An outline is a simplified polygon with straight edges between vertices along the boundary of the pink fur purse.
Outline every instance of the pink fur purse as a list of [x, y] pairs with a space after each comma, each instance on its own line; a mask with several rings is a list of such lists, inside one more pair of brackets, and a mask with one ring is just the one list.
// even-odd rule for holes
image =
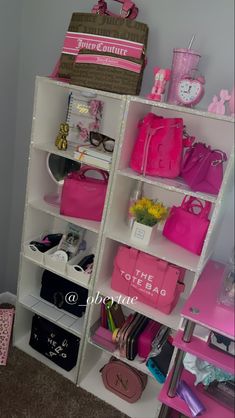
[[130, 167], [141, 174], [162, 177], [173, 178], [177, 177], [180, 173], [182, 156], [184, 144], [183, 135], [183, 119], [179, 118], [164, 118], [149, 112], [139, 124], [139, 133], [135, 143], [130, 162]]

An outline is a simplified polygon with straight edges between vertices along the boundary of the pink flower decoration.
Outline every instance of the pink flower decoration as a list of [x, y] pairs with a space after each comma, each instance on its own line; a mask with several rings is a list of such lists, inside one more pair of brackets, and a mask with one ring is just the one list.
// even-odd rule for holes
[[84, 142], [88, 139], [89, 133], [87, 129], [88, 128], [83, 127], [82, 123], [78, 123], [80, 124], [77, 124], [77, 127], [79, 131], [80, 137]]

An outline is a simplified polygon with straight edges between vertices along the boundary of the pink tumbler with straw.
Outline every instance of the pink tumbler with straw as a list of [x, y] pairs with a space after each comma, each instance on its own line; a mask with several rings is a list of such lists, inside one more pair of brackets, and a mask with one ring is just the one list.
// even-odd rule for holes
[[199, 61], [201, 56], [199, 53], [188, 48], [189, 49], [173, 49], [173, 56], [171, 74], [171, 81], [169, 87], [167, 101], [173, 104], [179, 104], [177, 97], [177, 85], [180, 80], [183, 76], [189, 75], [192, 70], [198, 68]]

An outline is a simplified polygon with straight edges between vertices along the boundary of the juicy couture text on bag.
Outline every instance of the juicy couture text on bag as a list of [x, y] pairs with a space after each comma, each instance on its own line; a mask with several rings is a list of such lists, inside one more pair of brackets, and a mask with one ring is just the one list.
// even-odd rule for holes
[[124, 94], [138, 94], [140, 91], [145, 63], [145, 55], [147, 46], [148, 34], [148, 28], [146, 24], [127, 19], [120, 17], [116, 17], [104, 14], [82, 13], [73, 13], [69, 27], [65, 39], [60, 60], [58, 72], [58, 76], [67, 79], [71, 79], [72, 83], [82, 86]]

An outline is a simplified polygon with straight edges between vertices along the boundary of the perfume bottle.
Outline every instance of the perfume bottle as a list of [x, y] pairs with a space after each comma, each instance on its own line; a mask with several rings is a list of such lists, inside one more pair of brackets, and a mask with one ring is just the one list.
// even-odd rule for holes
[[144, 184], [140, 181], [136, 181], [136, 183], [130, 195], [128, 209], [128, 215], [127, 222], [130, 229], [131, 229], [134, 223], [134, 218], [131, 214], [130, 212], [130, 208], [136, 201], [142, 197], [143, 185]]
[[220, 292], [219, 299], [220, 303], [228, 307], [233, 308], [234, 308], [235, 302], [235, 262], [234, 258], [235, 254], [235, 250], [233, 248], [233, 252], [227, 264], [225, 271], [225, 275]]

